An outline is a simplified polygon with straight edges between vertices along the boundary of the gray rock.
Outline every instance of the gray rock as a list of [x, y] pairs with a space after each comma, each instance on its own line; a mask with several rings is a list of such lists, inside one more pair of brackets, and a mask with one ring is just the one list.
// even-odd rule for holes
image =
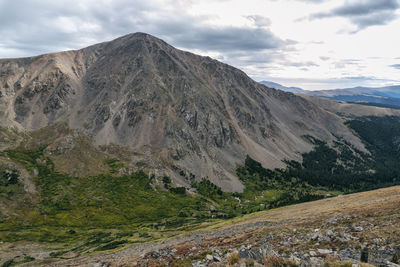
[[369, 263], [378, 265], [379, 264], [388, 264], [385, 262], [392, 262], [396, 255], [396, 251], [393, 249], [387, 249], [384, 247], [383, 247], [379, 249], [370, 249], [368, 252], [368, 261]]
[[310, 261], [310, 265], [308, 266], [321, 266], [322, 262], [320, 258], [314, 257], [312, 257], [308, 260]]
[[238, 254], [240, 258], [244, 259], [248, 259], [249, 258], [255, 260], [261, 260], [263, 257], [262, 253], [259, 251], [255, 251], [243, 249], [241, 250], [240, 250]]
[[319, 240], [320, 236], [321, 238], [321, 233], [318, 232], [318, 233], [313, 234], [310, 238], [310, 239], [316, 241], [314, 240]]
[[310, 251], [309, 254], [311, 257], [314, 257], [318, 254], [314, 251]]
[[385, 261], [385, 267], [400, 267], [400, 265], [394, 263], [389, 261]]
[[220, 259], [222, 258], [217, 255], [213, 255], [213, 260], [217, 262], [221, 262], [222, 259]]
[[362, 232], [364, 230], [363, 227], [359, 226], [353, 226], [352, 229], [352, 231], [357, 232]]
[[206, 260], [211, 261], [215, 260], [213, 259], [215, 258], [211, 255], [210, 254], [206, 255]]
[[348, 248], [347, 249], [341, 250], [339, 252], [339, 258], [342, 260], [346, 260], [355, 259], [359, 260], [360, 258], [360, 256], [356, 254], [355, 253], [354, 251]]
[[322, 255], [325, 255], [332, 254], [333, 251], [329, 249], [317, 249], [317, 252]]
[[206, 267], [206, 264], [205, 264], [200, 261], [195, 261], [197, 262], [192, 262], [192, 266], [195, 267]]
[[336, 216], [334, 217], [332, 217], [327, 220], [327, 223], [331, 224], [335, 223], [340, 219]]
[[290, 255], [290, 259], [294, 261], [295, 261], [298, 265], [301, 261], [302, 260], [294, 255]]
[[103, 263], [96, 263], [90, 266], [93, 267], [109, 267], [112, 265], [109, 263], [101, 262]]

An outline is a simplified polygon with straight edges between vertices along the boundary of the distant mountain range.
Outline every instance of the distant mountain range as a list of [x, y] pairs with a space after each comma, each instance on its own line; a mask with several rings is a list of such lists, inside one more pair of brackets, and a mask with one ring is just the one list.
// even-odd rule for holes
[[298, 87], [288, 87], [281, 85], [281, 84], [269, 81], [261, 81], [260, 83], [268, 87], [278, 89], [286, 92], [297, 93], [303, 93], [307, 92], [307, 91]]
[[296, 87], [287, 87], [277, 83], [266, 81], [261, 81], [260, 83], [269, 87], [293, 93], [299, 93], [322, 97], [345, 102], [376, 106], [394, 108], [400, 108], [400, 85], [394, 86], [379, 87], [375, 88], [371, 87], [358, 87], [341, 89], [327, 90], [312, 91], [306, 90]]

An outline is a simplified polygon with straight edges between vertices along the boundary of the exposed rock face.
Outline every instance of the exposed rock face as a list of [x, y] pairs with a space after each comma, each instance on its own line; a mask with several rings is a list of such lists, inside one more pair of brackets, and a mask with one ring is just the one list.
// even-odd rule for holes
[[329, 142], [340, 136], [361, 149], [361, 143], [347, 128], [339, 117], [317, 106], [302, 97], [266, 87], [255, 82], [240, 70], [207, 57], [203, 57], [175, 49], [161, 40], [143, 33], [136, 33], [80, 50], [45, 55], [29, 58], [0, 60], [0, 116], [2, 126], [16, 125], [27, 130], [34, 130], [51, 124], [57, 121], [68, 121], [71, 128], [79, 129], [102, 145], [111, 143], [130, 147], [147, 159], [146, 168], [157, 173], [167, 173], [184, 186], [190, 182], [176, 172], [181, 169], [188, 177], [192, 172], [197, 178], [207, 177], [224, 189], [230, 191], [240, 191], [243, 187], [234, 174], [236, 164], [241, 163], [247, 153], [266, 167], [281, 167], [283, 158], [301, 160], [300, 153], [312, 149], [311, 145], [301, 136], [310, 135]]

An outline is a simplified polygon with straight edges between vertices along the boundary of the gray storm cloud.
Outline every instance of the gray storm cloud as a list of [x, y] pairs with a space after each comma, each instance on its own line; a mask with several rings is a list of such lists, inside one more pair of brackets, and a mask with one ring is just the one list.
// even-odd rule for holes
[[348, 19], [352, 23], [357, 26], [357, 31], [364, 29], [371, 26], [378, 25], [384, 25], [389, 23], [397, 18], [396, 10], [400, 8], [400, 2], [397, 0], [355, 0], [351, 1], [346, 1], [344, 4], [326, 12], [313, 13], [310, 17], [310, 19], [321, 19], [335, 17], [343, 17]]
[[[95, 1], [91, 0], [81, 1], [68, 1], [64, 0], [52, 1], [30, 1], [24, 0], [16, 1], [0, 0], [0, 33], [2, 37], [0, 41], [0, 57], [24, 56], [69, 49], [75, 49], [137, 31], [150, 33], [164, 39], [172, 44], [183, 48], [222, 52], [227, 51], [242, 51], [255, 52], [266, 49], [278, 49], [286, 45], [286, 42], [275, 35], [268, 29], [261, 27], [210, 26], [203, 22], [208, 18], [195, 17], [182, 14], [177, 16], [167, 9], [163, 9], [150, 1], [128, 1], [124, 0], [106, 1]], [[255, 24], [266, 23], [268, 18], [254, 17]]]
[[400, 64], [394, 64], [392, 65], [389, 66], [400, 70]]

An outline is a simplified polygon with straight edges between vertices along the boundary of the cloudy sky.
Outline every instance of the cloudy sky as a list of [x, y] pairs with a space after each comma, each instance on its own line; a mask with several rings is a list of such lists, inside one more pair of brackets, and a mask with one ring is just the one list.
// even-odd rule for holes
[[240, 68], [257, 81], [266, 80], [277, 82], [289, 86], [296, 86], [311, 90], [340, 88], [356, 86], [379, 86], [400, 84], [400, 0], [199, 0], [56, 0], [0, 0], [0, 58], [20, 57], [70, 49], [76, 49], [138, 31], [149, 33], [163, 39], [176, 47], [203, 55], [207, 55]]

